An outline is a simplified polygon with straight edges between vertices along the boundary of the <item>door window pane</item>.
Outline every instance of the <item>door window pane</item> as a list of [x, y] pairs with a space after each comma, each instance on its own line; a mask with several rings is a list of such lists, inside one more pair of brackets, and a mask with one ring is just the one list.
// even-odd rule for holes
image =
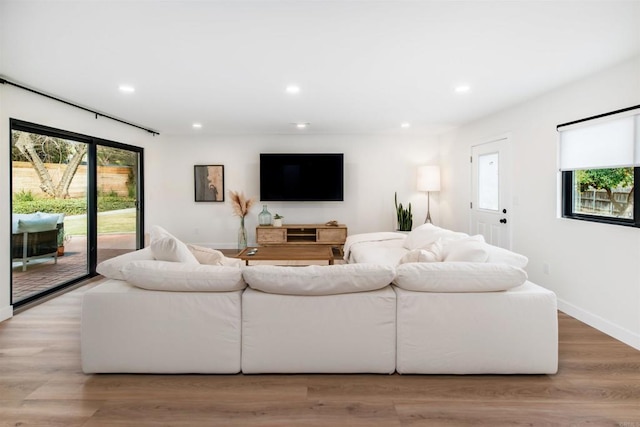
[[478, 205], [480, 209], [498, 211], [499, 207], [499, 157], [498, 153], [489, 153], [487, 154], [482, 154], [478, 156]]

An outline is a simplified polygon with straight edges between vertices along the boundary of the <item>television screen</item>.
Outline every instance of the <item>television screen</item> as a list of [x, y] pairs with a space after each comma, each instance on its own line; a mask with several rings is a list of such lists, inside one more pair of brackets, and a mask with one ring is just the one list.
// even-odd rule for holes
[[283, 154], [261, 153], [260, 158], [260, 201], [343, 201], [343, 153], [325, 153]]

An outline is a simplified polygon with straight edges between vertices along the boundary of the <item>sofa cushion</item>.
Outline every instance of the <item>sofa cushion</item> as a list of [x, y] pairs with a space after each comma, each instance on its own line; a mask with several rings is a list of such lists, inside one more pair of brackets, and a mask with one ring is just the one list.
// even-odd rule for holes
[[122, 270], [123, 267], [130, 262], [140, 260], [154, 260], [154, 257], [150, 247], [147, 247], [142, 249], [120, 255], [101, 262], [96, 266], [96, 271], [103, 276], [112, 279], [125, 280]]
[[413, 291], [432, 292], [483, 292], [502, 291], [522, 285], [527, 279], [527, 273], [520, 268], [504, 264], [465, 262], [456, 262], [450, 263], [444, 262], [442, 263], [414, 263], [402, 264], [396, 268], [396, 276], [393, 283], [400, 288]]
[[152, 240], [150, 245], [153, 255], [156, 260], [193, 264], [200, 264], [194, 255], [190, 251], [186, 245], [175, 237], [172, 236], [168, 237], [164, 237]]
[[[65, 214], [63, 213], [56, 213], [52, 214], [40, 212], [34, 212], [36, 213], [24, 214], [12, 213], [12, 233], [34, 232], [51, 230], [57, 226], [49, 227], [50, 223], [49, 220], [55, 219], [57, 224], [62, 224], [64, 220]], [[24, 229], [25, 225], [28, 227], [34, 224], [34, 219], [36, 223], [44, 223], [50, 228], [33, 230]], [[23, 225], [22, 230], [18, 230], [19, 224], [22, 219]]]
[[150, 238], [149, 241], [152, 242], [159, 239], [167, 237], [175, 237], [165, 229], [162, 227], [158, 225], [153, 225], [150, 230], [149, 234]]
[[528, 258], [523, 255], [494, 245], [486, 244], [486, 249], [488, 253], [487, 263], [502, 263], [516, 267], [523, 268], [527, 266], [528, 262]]
[[191, 244], [187, 244], [187, 246], [190, 251], [196, 258], [200, 264], [230, 266], [240, 267], [246, 264], [242, 260], [225, 256], [222, 252], [211, 248]]
[[63, 223], [64, 221], [65, 214], [63, 213], [50, 213], [38, 212], [34, 215], [38, 215], [40, 218], [55, 219], [58, 224]]
[[42, 216], [35, 213], [32, 217], [19, 219], [17, 221], [16, 233], [33, 232], [31, 233], [56, 229], [58, 220], [58, 215], [50, 215]]
[[405, 256], [400, 260], [400, 264], [414, 262], [438, 262], [442, 261], [443, 253], [443, 244], [442, 239], [438, 238], [435, 242], [423, 249], [415, 249], [407, 252]]
[[404, 242], [404, 247], [409, 250], [420, 249], [426, 248], [439, 239], [443, 241], [456, 240], [468, 237], [468, 234], [460, 232], [456, 232], [438, 227], [430, 223], [426, 223], [416, 228], [410, 232]]
[[489, 255], [487, 250], [485, 241], [483, 235], [476, 235], [457, 240], [448, 241], [443, 244], [442, 255], [442, 260], [446, 262], [475, 262], [482, 263], [487, 261]]
[[243, 268], [243, 276], [248, 285], [254, 289], [269, 293], [293, 295], [328, 295], [370, 291], [384, 288], [392, 282], [395, 275], [395, 268], [387, 265], [365, 264], [344, 264], [340, 265], [315, 265], [300, 267], [292, 267], [268, 265], [257, 265]]
[[150, 246], [156, 260], [176, 262], [182, 262], [194, 264], [200, 264], [196, 258], [190, 251], [188, 247], [176, 237], [159, 225], [153, 225], [150, 230]]
[[409, 251], [400, 259], [399, 264], [409, 263], [424, 262], [437, 262], [439, 261], [436, 257], [434, 253], [429, 251], [425, 249], [416, 249]]
[[134, 286], [145, 289], [162, 291], [199, 292], [219, 292], [234, 291], [244, 289], [246, 285], [242, 277], [242, 270], [236, 267], [201, 265], [152, 260], [131, 261], [123, 267], [122, 272], [126, 281]]
[[220, 251], [210, 248], [191, 244], [187, 244], [187, 247], [192, 254], [193, 254], [200, 264], [215, 265], [221, 265], [221, 261], [224, 256], [224, 254]]
[[362, 242], [352, 246], [347, 261], [349, 264], [362, 263], [394, 266], [398, 265], [401, 259], [408, 251], [402, 245], [403, 240], [387, 240], [389, 241], [371, 242]]

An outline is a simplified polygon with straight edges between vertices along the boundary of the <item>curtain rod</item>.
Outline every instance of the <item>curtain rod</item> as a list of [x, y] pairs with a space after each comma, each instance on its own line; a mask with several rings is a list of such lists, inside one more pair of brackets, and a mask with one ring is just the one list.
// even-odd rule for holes
[[629, 107], [622, 109], [614, 111], [593, 116], [573, 121], [557, 125], [556, 130], [559, 130], [559, 128], [579, 123], [596, 119], [625, 112], [630, 111], [636, 109], [640, 109], [640, 104], [635, 106]]
[[16, 83], [8, 80], [4, 78], [0, 77], [0, 84], [8, 84], [19, 88], [45, 97], [77, 108], [91, 113], [95, 114], [96, 119], [100, 116], [106, 118], [143, 130], [150, 133], [154, 136], [157, 135], [161, 135], [157, 131], [138, 125], [120, 119], [85, 107], [65, 100], [39, 91]]

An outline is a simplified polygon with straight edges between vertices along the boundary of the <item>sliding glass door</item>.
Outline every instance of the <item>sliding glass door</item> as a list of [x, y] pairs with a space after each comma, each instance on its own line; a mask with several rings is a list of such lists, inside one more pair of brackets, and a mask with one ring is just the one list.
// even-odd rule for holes
[[12, 233], [11, 237], [12, 271], [12, 306], [18, 307], [69, 286], [94, 275], [97, 263], [116, 255], [142, 247], [142, 210], [139, 201], [141, 186], [142, 148], [135, 147], [11, 119], [12, 153], [11, 185], [12, 189]]
[[139, 233], [141, 218], [139, 208], [138, 189], [140, 162], [140, 153], [126, 149], [111, 146], [97, 145], [97, 195], [98, 199], [97, 210], [97, 257], [99, 262], [136, 249], [143, 246], [139, 241]]

